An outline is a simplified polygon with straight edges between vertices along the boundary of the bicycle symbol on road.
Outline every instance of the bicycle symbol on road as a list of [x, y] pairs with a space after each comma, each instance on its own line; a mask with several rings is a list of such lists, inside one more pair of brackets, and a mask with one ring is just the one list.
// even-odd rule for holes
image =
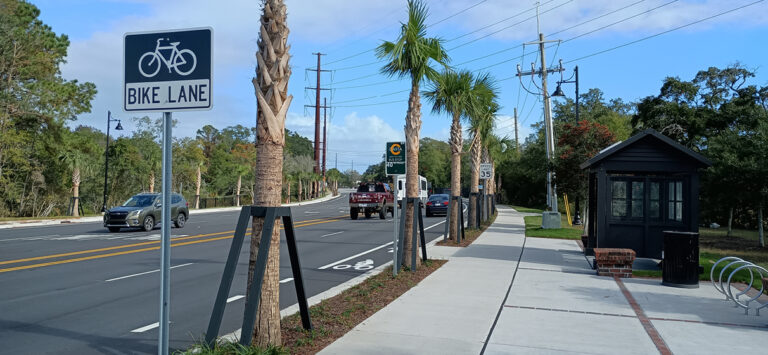
[[[154, 52], [146, 52], [140, 58], [138, 64], [138, 68], [141, 74], [145, 77], [152, 77], [158, 74], [163, 63], [168, 68], [169, 74], [173, 68], [179, 75], [186, 76], [193, 72], [196, 67], [197, 61], [195, 54], [191, 50], [187, 49], [178, 50], [178, 46], [181, 42], [169, 42], [169, 45], [161, 46], [161, 40], [170, 41], [170, 38], [158, 38], [156, 47]], [[160, 52], [170, 50], [170, 55], [168, 59]]]
[[343, 264], [334, 266], [333, 269], [338, 270], [342, 270], [350, 268], [354, 268], [356, 270], [360, 271], [369, 270], [373, 268], [374, 266], [374, 261], [371, 259], [366, 259], [365, 261], [361, 261], [356, 263], [354, 266], [347, 264]]

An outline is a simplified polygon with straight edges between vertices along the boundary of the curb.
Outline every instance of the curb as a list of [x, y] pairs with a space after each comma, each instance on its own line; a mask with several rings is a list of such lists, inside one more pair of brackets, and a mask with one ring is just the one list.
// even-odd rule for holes
[[[104, 218], [101, 216], [94, 216], [90, 217], [84, 217], [68, 219], [36, 220], [30, 220], [4, 223], [0, 221], [0, 229], [6, 229], [22, 227], [28, 227], [54, 225], [65, 224], [73, 224], [84, 223], [101, 222]], [[314, 204], [329, 201], [341, 197], [341, 194], [334, 196], [328, 196], [309, 201], [301, 202], [297, 203], [283, 204], [282, 207], [295, 207]], [[240, 207], [230, 207], [206, 209], [190, 209], [190, 215], [194, 215], [210, 213], [214, 213], [240, 210], [242, 206]]]
[[[307, 299], [308, 307], [311, 307], [321, 302], [326, 299], [331, 298], [340, 294], [344, 291], [361, 283], [393, 264], [393, 261], [389, 261], [383, 264], [341, 284], [340, 284]], [[218, 339], [229, 342], [239, 342], [242, 328], [219, 337]], [[296, 303], [280, 311], [281, 319], [299, 312], [299, 308], [298, 303]], [[442, 239], [443, 234], [426, 244], [428, 247], [432, 247]]]

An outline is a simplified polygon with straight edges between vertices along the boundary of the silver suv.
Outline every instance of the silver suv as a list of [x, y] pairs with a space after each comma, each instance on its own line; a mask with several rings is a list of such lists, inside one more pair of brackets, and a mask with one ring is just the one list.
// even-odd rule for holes
[[[133, 196], [121, 206], [109, 209], [104, 215], [104, 227], [108, 228], [110, 232], [117, 232], [122, 228], [140, 228], [146, 231], [151, 231], [161, 219], [162, 209], [162, 194], [158, 193], [142, 193]], [[173, 193], [171, 196], [171, 214], [174, 225], [178, 228], [183, 227], [188, 219], [189, 215], [188, 203], [181, 194]]]

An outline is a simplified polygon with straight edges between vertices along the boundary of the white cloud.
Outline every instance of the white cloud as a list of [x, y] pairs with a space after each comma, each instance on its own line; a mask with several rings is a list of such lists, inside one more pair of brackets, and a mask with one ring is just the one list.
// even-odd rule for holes
[[[378, 116], [360, 117], [354, 112], [339, 120], [334, 120], [329, 123], [327, 137], [328, 145], [327, 168], [334, 168], [336, 156], [338, 153], [339, 169], [344, 170], [349, 169], [354, 160], [355, 169], [361, 172], [365, 170], [367, 166], [381, 161], [381, 157], [385, 150], [385, 144], [389, 141], [404, 141], [404, 133], [394, 128]], [[286, 122], [286, 128], [296, 132], [314, 141], [314, 118], [293, 113], [289, 113]]]

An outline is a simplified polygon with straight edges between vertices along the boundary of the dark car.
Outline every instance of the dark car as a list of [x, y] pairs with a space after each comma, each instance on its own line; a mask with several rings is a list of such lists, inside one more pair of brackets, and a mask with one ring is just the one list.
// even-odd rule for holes
[[429, 198], [426, 204], [426, 216], [430, 217], [437, 214], [446, 215], [447, 213], [449, 202], [449, 195], [445, 194], [432, 194]]
[[[122, 228], [140, 228], [146, 231], [152, 230], [161, 219], [162, 207], [162, 194], [158, 193], [142, 193], [133, 196], [121, 206], [109, 209], [104, 215], [104, 227], [108, 228], [110, 232], [117, 232]], [[178, 228], [183, 227], [188, 219], [189, 215], [188, 203], [181, 194], [173, 193], [171, 196], [171, 214], [174, 225]]]

